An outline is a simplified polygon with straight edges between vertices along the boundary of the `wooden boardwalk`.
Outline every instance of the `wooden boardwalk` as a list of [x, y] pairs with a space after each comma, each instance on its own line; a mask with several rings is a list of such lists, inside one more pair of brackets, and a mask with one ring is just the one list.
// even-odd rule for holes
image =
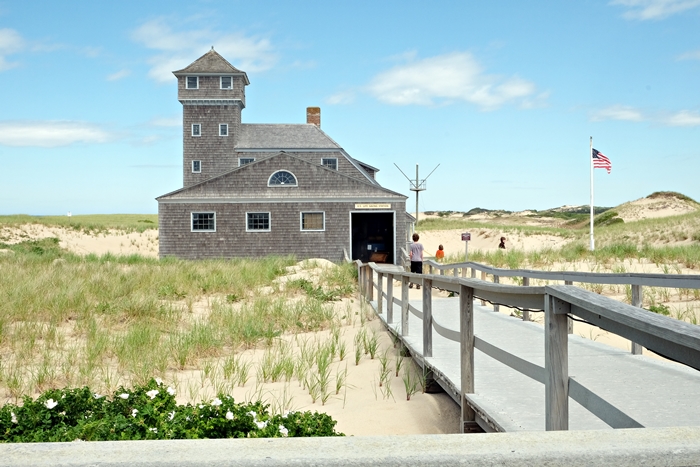
[[[574, 335], [569, 335], [569, 376], [602, 398], [601, 405], [610, 404], [625, 414], [642, 427], [700, 426], [700, 372], [682, 365], [637, 355]], [[545, 431], [545, 385], [499, 362], [480, 351], [475, 349], [475, 393], [466, 397], [481, 416], [481, 427], [496, 431]], [[481, 306], [474, 300], [474, 336], [538, 366], [544, 366], [545, 354], [544, 330], [541, 324], [522, 321], [494, 311], [491, 307]], [[434, 373], [435, 377], [459, 404], [460, 378], [460, 343], [444, 337], [433, 329], [433, 357], [423, 358], [423, 321], [413, 312], [409, 312], [409, 334], [402, 337], [404, 344], [420, 363], [424, 362]], [[442, 298], [434, 295], [432, 299], [432, 313], [435, 324], [459, 334], [459, 298]], [[571, 430], [588, 430], [611, 429], [607, 424], [571, 399], [569, 413]], [[378, 316], [401, 337], [400, 307], [394, 304], [394, 323], [386, 323], [386, 311]], [[408, 302], [418, 310], [422, 310], [422, 302], [418, 294], [413, 291]], [[370, 303], [377, 310], [376, 296]], [[387, 310], [386, 298], [381, 310]]]

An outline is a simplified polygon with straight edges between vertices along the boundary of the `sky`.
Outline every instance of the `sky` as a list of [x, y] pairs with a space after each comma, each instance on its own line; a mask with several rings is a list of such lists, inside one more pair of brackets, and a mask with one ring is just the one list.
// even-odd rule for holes
[[415, 196], [398, 167], [411, 178], [429, 176], [419, 199], [420, 211], [486, 209], [525, 210], [589, 204], [591, 187], [589, 141], [612, 161], [612, 172], [594, 170], [595, 206], [613, 206], [661, 191], [677, 191], [700, 201], [700, 0], [460, 1], [208, 1], [0, 1], [0, 214], [62, 215], [66, 214], [157, 213], [156, 197], [182, 187], [182, 112], [172, 71], [186, 67], [213, 47], [233, 65], [249, 75], [243, 123], [306, 123], [306, 106], [321, 106], [321, 128], [353, 157], [379, 169], [377, 180], [386, 188], [408, 195], [407, 211], [415, 211]]

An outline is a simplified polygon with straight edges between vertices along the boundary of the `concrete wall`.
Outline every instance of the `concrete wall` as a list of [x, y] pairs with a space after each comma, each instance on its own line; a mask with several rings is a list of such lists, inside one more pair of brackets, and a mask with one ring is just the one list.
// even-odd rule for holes
[[614, 465], [618, 467], [700, 465], [700, 427], [589, 431], [533, 432], [454, 435], [424, 435], [326, 438], [301, 438], [144, 441], [50, 443], [0, 444], [0, 466], [53, 466], [57, 465], [114, 467], [118, 466], [181, 467], [208, 466], [263, 466], [270, 467], [296, 465], [315, 466], [431, 466], [440, 467], [463, 466], [593, 466]]

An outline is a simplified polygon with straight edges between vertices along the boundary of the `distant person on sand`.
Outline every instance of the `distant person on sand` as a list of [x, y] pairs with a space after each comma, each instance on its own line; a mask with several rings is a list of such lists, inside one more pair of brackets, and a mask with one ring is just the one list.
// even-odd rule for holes
[[[415, 232], [412, 237], [413, 242], [410, 246], [411, 273], [422, 274], [423, 252], [423, 245], [418, 242], [420, 236]], [[409, 283], [409, 288], [413, 287], [413, 283]], [[417, 285], [416, 288], [420, 290], [420, 285]]]
[[505, 237], [501, 237], [500, 240], [500, 242], [498, 246], [501, 249], [506, 249], [506, 247], [505, 243], [506, 239]]
[[440, 263], [444, 258], [444, 249], [442, 244], [440, 244], [438, 249], [436, 252], [435, 257]]

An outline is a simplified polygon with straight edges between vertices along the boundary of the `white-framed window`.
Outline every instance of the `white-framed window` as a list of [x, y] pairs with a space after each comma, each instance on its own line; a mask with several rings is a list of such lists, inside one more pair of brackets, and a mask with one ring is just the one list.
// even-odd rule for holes
[[268, 181], [268, 186], [297, 186], [297, 180], [295, 176], [291, 172], [282, 170], [276, 172], [271, 175]]
[[219, 124], [219, 136], [228, 136], [228, 124], [222, 123], [223, 124]]
[[191, 133], [193, 137], [197, 137], [201, 136], [201, 124], [199, 123], [195, 123], [193, 124], [192, 125], [192, 129]]
[[325, 212], [300, 212], [300, 231], [325, 231]]
[[216, 213], [212, 212], [191, 212], [191, 232], [216, 232]]
[[246, 158], [242, 157], [238, 159], [239, 165], [238, 163], [239, 167], [253, 162], [255, 161], [255, 158]]
[[337, 170], [338, 167], [337, 158], [322, 158], [322, 165], [325, 167], [335, 170]]
[[201, 173], [201, 161], [199, 160], [193, 160], [192, 163], [192, 173]]
[[220, 79], [220, 89], [232, 89], [232, 76], [221, 76]]
[[270, 212], [246, 212], [246, 231], [251, 232], [270, 231]]
[[198, 77], [196, 76], [187, 76], [186, 79], [186, 89], [198, 89]]

